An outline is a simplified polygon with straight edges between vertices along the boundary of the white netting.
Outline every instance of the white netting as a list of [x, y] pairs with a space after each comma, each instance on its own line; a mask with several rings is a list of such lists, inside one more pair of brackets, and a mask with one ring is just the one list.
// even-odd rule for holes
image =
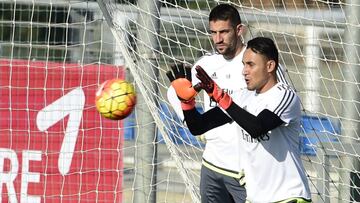
[[[211, 8], [218, 3], [229, 3], [237, 7], [247, 31], [244, 37], [245, 42], [255, 36], [267, 36], [274, 39], [280, 51], [280, 62], [287, 68], [287, 78], [301, 96], [303, 109], [303, 130], [300, 144], [314, 202], [345, 202], [360, 201], [359, 184], [359, 87], [359, 2], [355, 0], [311, 0], [245, 0], [233, 1], [187, 0], [157, 1], [153, 0], [135, 1], [74, 1], [0, 1], [1, 62], [0, 89], [1, 94], [0, 113], [2, 119], [0, 133], [4, 137], [0, 145], [0, 185], [2, 200], [20, 201], [20, 198], [36, 201], [92, 201], [154, 202], [195, 202], [199, 200], [199, 171], [204, 143], [191, 135], [175, 115], [166, 98], [166, 91], [169, 84], [165, 74], [170, 64], [178, 61], [192, 64], [207, 51], [212, 51], [212, 44], [208, 34], [208, 14]], [[136, 84], [139, 97], [136, 112], [122, 122], [110, 122], [99, 117], [94, 108], [93, 99], [97, 85], [113, 77], [125, 77]]]

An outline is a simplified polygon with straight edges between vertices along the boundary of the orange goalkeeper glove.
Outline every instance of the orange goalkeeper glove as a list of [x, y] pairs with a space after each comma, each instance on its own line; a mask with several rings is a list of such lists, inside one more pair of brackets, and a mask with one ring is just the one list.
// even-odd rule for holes
[[198, 91], [193, 88], [191, 81], [191, 67], [185, 66], [185, 65], [181, 63], [179, 64], [175, 64], [171, 66], [171, 70], [166, 72], [166, 74], [177, 95], [181, 102], [182, 109], [185, 110], [189, 110], [195, 107], [195, 97], [197, 94], [199, 90]]
[[209, 96], [213, 98], [219, 105], [221, 107], [225, 110], [232, 104], [232, 99], [228, 93], [227, 93], [218, 86], [204, 70], [201, 66], [198, 66], [195, 68], [197, 72], [196, 77], [202, 82], [200, 82], [193, 87], [196, 89], [203, 89], [207, 92]]

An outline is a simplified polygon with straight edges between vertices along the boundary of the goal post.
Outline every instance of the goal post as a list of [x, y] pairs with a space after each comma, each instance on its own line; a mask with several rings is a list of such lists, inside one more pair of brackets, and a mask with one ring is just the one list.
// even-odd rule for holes
[[[359, 36], [360, 2], [356, 0], [220, 0], [102, 0], [94, 1], [70, 0], [0, 0], [0, 118], [0, 184], [0, 202], [172, 202], [200, 202], [199, 187], [201, 160], [206, 141], [191, 135], [186, 126], [177, 116], [166, 97], [166, 91], [170, 84], [165, 74], [171, 64], [178, 62], [192, 64], [203, 55], [214, 50], [208, 31], [208, 15], [212, 7], [220, 3], [230, 3], [238, 9], [246, 31], [243, 37], [244, 42], [256, 36], [267, 36], [274, 40], [279, 49], [280, 63], [285, 66], [287, 79], [296, 90], [302, 101], [302, 127], [299, 143], [314, 202], [360, 202], [359, 127], [360, 122], [359, 55], [360, 40]], [[135, 84], [139, 100], [133, 114], [121, 121], [112, 121], [102, 118], [95, 110], [95, 92], [99, 84], [111, 78], [124, 78]], [[201, 110], [201, 99], [196, 107]]]

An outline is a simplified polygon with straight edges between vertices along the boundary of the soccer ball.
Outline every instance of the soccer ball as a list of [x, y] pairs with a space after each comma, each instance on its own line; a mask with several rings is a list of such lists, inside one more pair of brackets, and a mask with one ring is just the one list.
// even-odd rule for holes
[[105, 118], [113, 120], [120, 120], [126, 118], [133, 110], [136, 103], [136, 93], [133, 85], [125, 80], [119, 79], [112, 79], [104, 82], [100, 85], [96, 93], [96, 97], [95, 101], [98, 112]]

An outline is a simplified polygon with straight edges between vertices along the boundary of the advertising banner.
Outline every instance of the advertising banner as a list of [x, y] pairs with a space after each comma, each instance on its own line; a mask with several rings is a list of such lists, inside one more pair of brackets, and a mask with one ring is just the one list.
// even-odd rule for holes
[[99, 84], [106, 80], [116, 78], [124, 78], [124, 67], [94, 64], [88, 65], [32, 61], [24, 60], [8, 60], [2, 59], [0, 63], [0, 140], [0, 202], [121, 202], [123, 157], [121, 149], [123, 145], [122, 121], [113, 121], [102, 118], [96, 110], [94, 102], [96, 90]]

